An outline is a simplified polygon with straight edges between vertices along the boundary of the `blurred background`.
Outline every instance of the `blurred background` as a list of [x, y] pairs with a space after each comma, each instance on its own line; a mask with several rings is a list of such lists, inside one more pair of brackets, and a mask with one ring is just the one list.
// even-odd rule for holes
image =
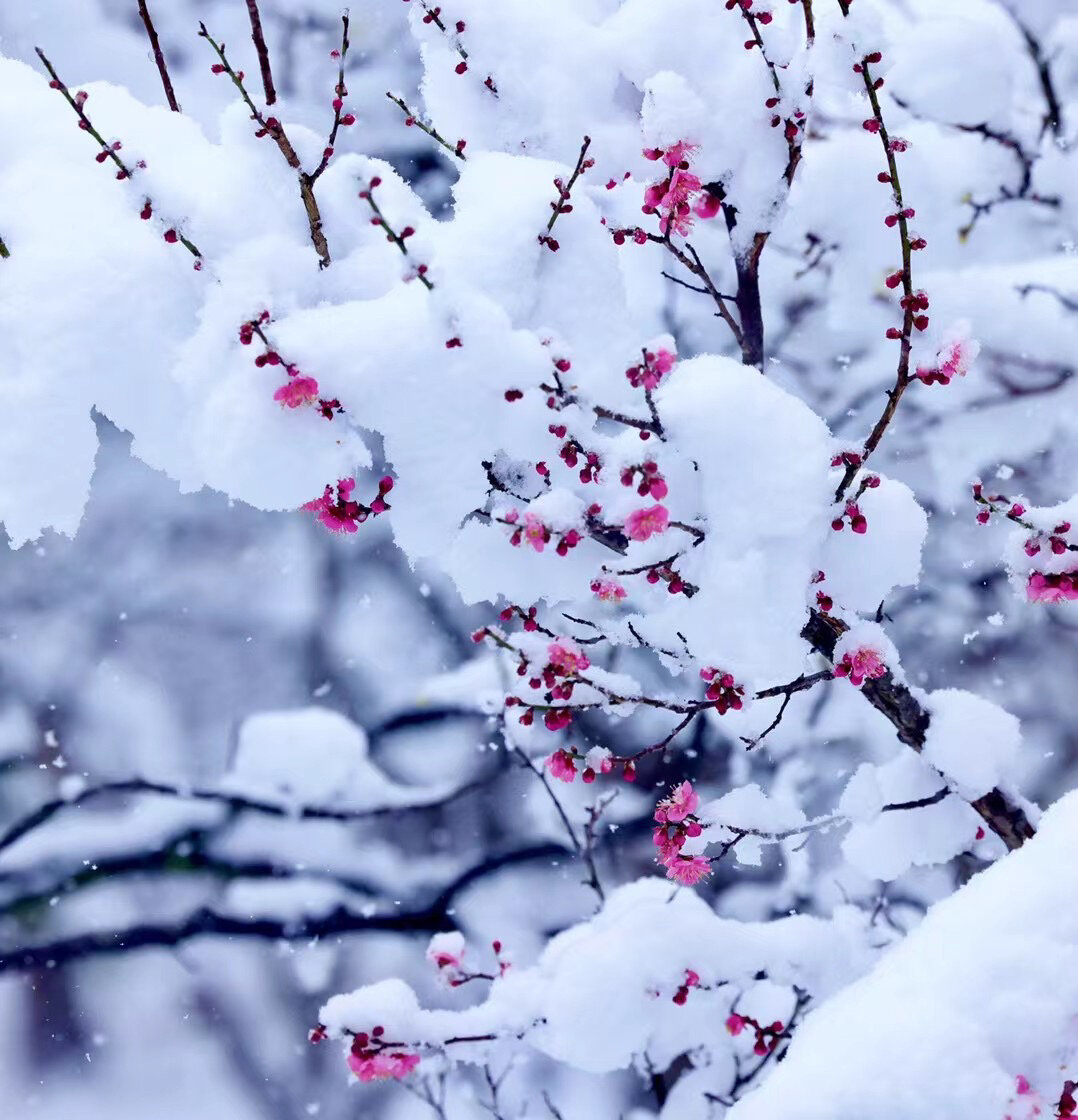
[[[469, 635], [487, 616], [465, 607], [434, 573], [409, 570], [382, 520], [339, 540], [302, 515], [263, 514], [207, 492], [189, 495], [130, 456], [128, 437], [98, 417], [101, 445], [88, 511], [74, 541], [50, 535], [16, 551], [0, 547], [0, 1115], [11, 1120], [170, 1120], [196, 1112], [206, 1120], [287, 1120], [446, 1115], [435, 1076], [420, 1089], [351, 1086], [338, 1051], [305, 1040], [327, 995], [398, 974], [430, 1001], [463, 1002], [472, 994], [440, 991], [422, 953], [430, 933], [458, 923], [480, 947], [496, 936], [525, 963], [552, 933], [593, 912], [595, 901], [540, 782], [502, 749], [483, 707], [498, 685]], [[911, 409], [880, 466], [911, 483], [932, 515], [923, 582], [884, 606], [917, 685], [969, 687], [1019, 714], [1026, 730], [1028, 795], [1047, 801], [1074, 785], [1078, 740], [1073, 698], [1078, 662], [1073, 611], [1024, 609], [1005, 585], [997, 544], [934, 485], [926, 450], [942, 419]], [[659, 765], [608, 809], [594, 853], [607, 886], [653, 872], [648, 829], [656, 785], [693, 774], [715, 783], [759, 772], [798, 788], [809, 812], [831, 808], [856, 761], [892, 743], [843, 692], [824, 690], [793, 708], [769, 747], [748, 758], [720, 726], [701, 723], [688, 755]], [[387, 158], [416, 186], [436, 215], [449, 205], [450, 168], [384, 98], [388, 88], [415, 100], [420, 64], [400, 0], [353, 8], [348, 83], [363, 116], [343, 141]], [[0, 0], [0, 51], [29, 62], [40, 43], [69, 83], [111, 79], [150, 103], [163, 100], [134, 4], [124, 0]], [[973, 467], [1045, 503], [1067, 496], [1077, 474], [1074, 440], [1001, 460], [1009, 426], [1033, 423], [1028, 401], [1047, 407], [1073, 383], [1069, 364], [1040, 362], [1018, 350], [990, 355], [975, 413], [993, 434]], [[708, 889], [722, 912], [755, 917], [884, 899], [896, 933], [973, 868], [969, 862], [905, 877], [890, 887], [768, 862], [758, 869], [724, 868]], [[332, 776], [333, 743], [359, 763], [369, 801], [338, 818], [305, 818], [260, 808], [249, 761], [275, 742], [250, 716], [312, 707], [348, 718], [325, 723], [325, 744], [311, 746], [310, 787], [284, 789], [299, 804], [320, 794], [319, 766]], [[851, 360], [825, 326], [811, 277], [802, 301], [775, 302], [776, 377], [843, 430], [861, 431], [866, 382], [841, 377]], [[339, 6], [329, 0], [262, 0], [262, 13], [288, 118], [324, 128], [334, 79], [326, 58], [338, 39]], [[245, 6], [235, 0], [168, 0], [153, 9], [182, 105], [212, 133], [226, 96], [194, 34], [200, 19], [237, 50], [249, 40]], [[580, 1080], [565, 1118], [621, 1115], [639, 1097], [631, 1077]], [[536, 1067], [501, 1100], [481, 1078], [452, 1092], [473, 1095], [474, 1114], [519, 1115], [532, 1086], [573, 1076]], [[683, 351], [727, 346], [708, 316], [672, 289], [666, 318]], [[585, 726], [590, 738], [625, 754], [667, 730], [646, 717], [619, 727]], [[823, 839], [813, 857], [824, 871], [836, 861]], [[183, 793], [240, 790], [236, 800]], [[39, 827], [18, 831], [43, 806]]]

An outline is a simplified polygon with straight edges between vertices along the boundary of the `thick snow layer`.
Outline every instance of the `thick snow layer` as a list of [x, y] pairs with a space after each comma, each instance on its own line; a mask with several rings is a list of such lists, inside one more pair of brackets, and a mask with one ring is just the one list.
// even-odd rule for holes
[[[802, 915], [765, 923], [744, 923], [718, 918], [698, 896], [653, 878], [619, 888], [596, 917], [553, 938], [533, 968], [514, 968], [492, 984], [486, 1001], [465, 1011], [422, 1011], [412, 990], [398, 980], [387, 980], [329, 1000], [319, 1016], [332, 1034], [381, 1026], [396, 1039], [418, 1047], [456, 1037], [494, 1033], [508, 1040], [514, 1037], [579, 1069], [599, 1073], [623, 1068], [645, 1053], [656, 1069], [664, 1069], [682, 1053], [705, 1049], [727, 1054], [735, 1044], [723, 1025], [732, 1003], [746, 990], [754, 992], [757, 972], [767, 971], [772, 987], [796, 985], [823, 996], [868, 967], [873, 955], [864, 942], [863, 919], [853, 911], [842, 911], [832, 922]], [[489, 1043], [450, 1046], [450, 1058], [481, 1062], [491, 1049]], [[682, 1006], [671, 1000], [690, 968], [710, 990], [694, 991]]]
[[952, 1120], [956, 1117], [1003, 1117], [1019, 1074], [1048, 1099], [1058, 1099], [1065, 1078], [1074, 1076], [1074, 1058], [1078, 1045], [1075, 1011], [1078, 1001], [1078, 915], [1066, 877], [1078, 840], [1078, 795], [1070, 794], [1046, 813], [1036, 838], [974, 878], [954, 896], [934, 906], [922, 924], [867, 975], [807, 1017], [788, 1054], [765, 1085], [731, 1110], [731, 1120], [862, 1120], [868, 1111], [876, 1120]]
[[1009, 782], [1014, 776], [1021, 741], [1021, 727], [1018, 719], [995, 704], [967, 691], [954, 689], [932, 691], [926, 702], [930, 717], [923, 754], [945, 777], [955, 790], [967, 800], [974, 800], [994, 788]]

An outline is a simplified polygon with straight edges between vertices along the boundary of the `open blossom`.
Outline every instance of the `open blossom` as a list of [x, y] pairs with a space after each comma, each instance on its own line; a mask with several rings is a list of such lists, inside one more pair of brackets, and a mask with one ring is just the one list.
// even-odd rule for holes
[[524, 515], [523, 537], [536, 552], [542, 552], [549, 537], [549, 532], [538, 515], [529, 512]]
[[671, 232], [684, 236], [691, 230], [693, 219], [693, 204], [702, 188], [701, 179], [690, 170], [691, 157], [696, 146], [680, 140], [664, 152], [658, 149], [646, 150], [644, 154], [650, 159], [661, 160], [670, 170], [667, 179], [651, 184], [645, 189], [644, 213], [658, 213], [660, 230], [664, 235]]
[[550, 755], [545, 761], [545, 765], [553, 777], [567, 783], [572, 783], [577, 775], [574, 757], [568, 750], [560, 749]]
[[273, 399], [290, 408], [296, 408], [311, 403], [318, 397], [319, 387], [316, 379], [306, 376], [293, 377], [275, 391]]
[[711, 863], [706, 857], [699, 856], [691, 857], [683, 857], [679, 855], [665, 863], [669, 876], [681, 885], [690, 886], [696, 885], [711, 873]]
[[1069, 573], [1057, 574], [1048, 574], [1034, 571], [1029, 577], [1027, 584], [1027, 597], [1030, 602], [1054, 603], [1078, 599], [1078, 571]]
[[961, 323], [952, 328], [951, 333], [938, 350], [934, 364], [918, 365], [915, 375], [927, 385], [935, 383], [946, 385], [956, 376], [965, 376], [980, 351], [980, 344], [968, 337], [969, 323]]
[[638, 541], [645, 541], [655, 534], [665, 532], [669, 522], [669, 512], [661, 503], [652, 506], [633, 511], [625, 520], [625, 532], [632, 539]]
[[626, 370], [626, 375], [631, 385], [638, 388], [642, 387], [648, 390], [653, 390], [658, 387], [663, 377], [671, 371], [676, 363], [676, 355], [665, 348], [660, 348], [654, 352], [645, 350], [643, 362]]
[[860, 647], [852, 653], [845, 653], [840, 662], [834, 669], [834, 677], [848, 677], [853, 685], [860, 687], [866, 679], [878, 679], [887, 672], [887, 667], [877, 651], [869, 647]]
[[578, 652], [559, 642], [554, 642], [549, 645], [547, 655], [549, 664], [557, 671], [569, 675], [585, 670], [590, 667], [590, 662], [586, 655]]
[[360, 1081], [367, 1082], [391, 1079], [402, 1079], [412, 1072], [420, 1062], [420, 1055], [397, 1051], [352, 1051], [347, 1058], [348, 1066]]
[[332, 486], [327, 485], [322, 496], [304, 504], [303, 509], [317, 513], [319, 520], [329, 529], [335, 532], [352, 533], [357, 531], [359, 523], [365, 520], [369, 511], [351, 499], [356, 484], [354, 479], [343, 479], [338, 482], [335, 493]]
[[695, 812], [699, 805], [699, 796], [694, 790], [690, 781], [684, 781], [674, 789], [669, 798], [660, 804], [660, 809], [663, 813], [666, 821], [674, 823], [679, 823]]
[[627, 592], [617, 581], [606, 579], [596, 579], [591, 582], [590, 588], [598, 599], [605, 602], [619, 602], [627, 597]]

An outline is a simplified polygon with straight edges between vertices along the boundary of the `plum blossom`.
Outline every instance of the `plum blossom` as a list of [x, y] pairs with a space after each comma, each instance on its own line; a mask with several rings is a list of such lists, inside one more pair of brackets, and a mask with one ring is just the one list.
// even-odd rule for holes
[[848, 677], [853, 685], [860, 687], [866, 679], [878, 679], [887, 672], [887, 668], [878, 651], [865, 645], [852, 652], [846, 652], [839, 663], [835, 667], [833, 673], [834, 677]]
[[665, 864], [669, 876], [681, 885], [688, 886], [695, 886], [711, 873], [711, 865], [709, 860], [703, 856], [687, 857], [676, 856]]
[[676, 354], [665, 348], [659, 348], [655, 351], [645, 350], [643, 356], [644, 362], [626, 369], [626, 376], [633, 387], [653, 390], [657, 388], [665, 375], [672, 370], [677, 361]]
[[627, 597], [627, 593], [624, 587], [615, 580], [605, 579], [594, 579], [590, 585], [590, 589], [600, 601], [615, 603], [619, 602]]
[[690, 781], [686, 780], [676, 787], [667, 801], [663, 803], [664, 807], [662, 811], [667, 822], [679, 823], [695, 812], [699, 805], [699, 796], [694, 790]]
[[365, 1082], [393, 1079], [402, 1079], [409, 1075], [420, 1062], [420, 1055], [397, 1051], [370, 1051], [353, 1049], [346, 1060], [350, 1069], [360, 1081]]
[[714, 703], [719, 715], [725, 715], [728, 710], [741, 710], [743, 706], [744, 687], [737, 684], [733, 675], [712, 667], [706, 667], [700, 670], [700, 678], [709, 683], [704, 696]]
[[299, 376], [292, 378], [276, 390], [273, 397], [274, 401], [279, 401], [282, 405], [293, 409], [313, 402], [318, 396], [319, 388], [317, 380], [308, 376]]
[[355, 533], [359, 524], [367, 518], [369, 511], [357, 502], [353, 501], [351, 496], [356, 484], [354, 479], [340, 479], [337, 485], [335, 497], [333, 486], [327, 485], [322, 496], [304, 504], [303, 509], [317, 513], [319, 521], [327, 528], [336, 533]]
[[935, 383], [946, 385], [956, 376], [965, 376], [980, 351], [980, 344], [969, 337], [970, 326], [965, 321], [954, 326], [937, 352], [935, 363], [931, 365], [918, 365], [915, 375], [927, 385]]
[[571, 675], [589, 668], [590, 662], [587, 656], [571, 648], [563, 642], [554, 642], [549, 645], [547, 653], [548, 662], [554, 671], [566, 675]]
[[684, 885], [694, 885], [709, 873], [711, 868], [710, 860], [704, 857], [682, 854], [682, 849], [688, 839], [694, 839], [701, 836], [703, 828], [694, 814], [699, 805], [699, 797], [688, 780], [673, 788], [667, 798], [657, 804], [654, 816], [657, 826], [653, 833], [653, 842], [658, 850], [658, 861], [666, 870], [668, 877]]
[[669, 512], [661, 503], [634, 511], [625, 519], [625, 532], [632, 540], [645, 541], [655, 534], [659, 534], [665, 531], [669, 523]]
[[549, 537], [549, 532], [539, 516], [528, 511], [524, 516], [524, 523], [523, 534], [524, 538], [536, 552], [542, 552]]
[[697, 146], [686, 141], [679, 141], [665, 151], [658, 149], [647, 149], [644, 153], [647, 158], [662, 161], [670, 170], [668, 177], [646, 187], [643, 212], [647, 214], [658, 213], [660, 230], [665, 235], [671, 232], [684, 236], [688, 234], [693, 224], [693, 201], [702, 188], [701, 179], [690, 170], [691, 157]]
[[465, 945], [463, 935], [456, 931], [436, 934], [430, 940], [426, 953], [427, 960], [437, 968], [440, 974], [456, 974], [462, 970]]
[[585, 783], [592, 783], [598, 774], [609, 774], [613, 768], [613, 754], [605, 747], [593, 747], [587, 753], [584, 758], [585, 767], [582, 778]]
[[559, 749], [551, 754], [545, 761], [545, 765], [555, 779], [568, 783], [572, 783], [576, 776], [575, 760], [573, 754], [564, 749]]
[[1053, 574], [1034, 572], [1029, 576], [1027, 584], [1027, 599], [1031, 602], [1054, 603], [1078, 599], [1078, 571], [1069, 573]]

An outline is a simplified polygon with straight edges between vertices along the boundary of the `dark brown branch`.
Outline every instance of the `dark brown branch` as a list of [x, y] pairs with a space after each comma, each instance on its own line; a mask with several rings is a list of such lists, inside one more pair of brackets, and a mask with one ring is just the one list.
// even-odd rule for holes
[[322, 219], [313, 188], [313, 179], [303, 169], [300, 159], [291, 143], [281, 122], [275, 117], [266, 117], [255, 105], [244, 84], [242, 72], [235, 71], [227, 58], [224, 47], [211, 37], [204, 23], [200, 23], [199, 36], [207, 40], [217, 56], [222, 73], [226, 74], [233, 83], [247, 107], [253, 120], [258, 124], [260, 134], [268, 135], [274, 140], [286, 162], [297, 174], [302, 202], [307, 216], [311, 239], [319, 259], [321, 268], [328, 267], [331, 262], [330, 250], [322, 228]]
[[274, 85], [268, 48], [265, 39], [257, 0], [247, 0], [247, 6], [251, 28], [252, 39], [258, 57], [267, 106], [272, 106], [276, 100], [276, 91]]
[[1042, 132], [1050, 131], [1057, 139], [1062, 137], [1064, 125], [1061, 104], [1054, 83], [1048, 59], [1040, 43], [1029, 28], [1018, 16], [1009, 3], [1004, 6], [1020, 33], [1036, 70], [1046, 105], [1046, 111], [1043, 119]]
[[355, 809], [308, 806], [297, 808], [286, 803], [262, 799], [225, 790], [205, 789], [188, 789], [138, 778], [102, 783], [88, 788], [75, 797], [67, 799], [59, 798], [46, 802], [8, 828], [0, 837], [0, 853], [66, 808], [75, 808], [109, 794], [155, 794], [186, 800], [218, 803], [230, 809], [248, 811], [276, 817], [345, 821], [377, 818], [414, 810], [434, 808], [447, 804], [484, 786], [490, 778], [484, 777], [462, 785], [448, 794], [427, 802], [418, 802], [403, 806], [368, 809]]
[[146, 0], [138, 0], [138, 10], [147, 34], [169, 107], [174, 112], [181, 112], [181, 108], [177, 100], [168, 70], [166, 61]]
[[[894, 726], [899, 740], [920, 754], [924, 749], [930, 716], [910, 690], [895, 680], [889, 672], [879, 679], [866, 681], [860, 690], [870, 704]], [[1010, 851], [1016, 849], [1035, 834], [1035, 829], [1020, 806], [1014, 805], [1000, 789], [995, 789], [970, 803], [972, 807]], [[813, 610], [801, 636], [819, 652], [833, 660], [836, 642], [848, 628], [842, 621]]]

